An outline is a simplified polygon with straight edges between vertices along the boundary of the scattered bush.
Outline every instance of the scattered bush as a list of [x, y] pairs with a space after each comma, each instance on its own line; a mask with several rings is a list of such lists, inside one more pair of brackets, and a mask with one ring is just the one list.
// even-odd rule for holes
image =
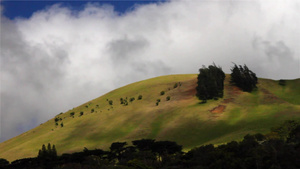
[[160, 105], [159, 104], [159, 102], [156, 102], [156, 106]]
[[166, 101], [169, 101], [170, 100], [170, 96], [167, 96], [166, 99]]
[[88, 105], [84, 106], [87, 108], [88, 108]]
[[120, 104], [124, 104], [124, 99], [122, 98], [120, 98]]
[[91, 113], [95, 112], [94, 111], [94, 109], [91, 109]]
[[164, 95], [165, 93], [165, 91], [161, 91], [160, 94], [160, 95]]
[[178, 83], [175, 83], [174, 86], [174, 88], [177, 88], [178, 87]]
[[58, 126], [58, 123], [56, 121], [55, 125]]
[[133, 97], [131, 99], [130, 97], [130, 102], [132, 102], [136, 99]]
[[74, 116], [75, 114], [75, 112], [71, 112], [70, 115], [70, 116]]
[[60, 120], [57, 116], [54, 120], [56, 122], [58, 122]]
[[63, 122], [60, 124], [62, 128], [64, 126]]
[[157, 99], [157, 102], [160, 102], [161, 100], [162, 99]]
[[84, 113], [85, 112], [80, 112], [80, 116], [82, 116]]
[[138, 98], [138, 100], [141, 100], [142, 99], [142, 95], [139, 95]]
[[111, 100], [109, 100], [109, 105], [113, 105], [113, 101]]

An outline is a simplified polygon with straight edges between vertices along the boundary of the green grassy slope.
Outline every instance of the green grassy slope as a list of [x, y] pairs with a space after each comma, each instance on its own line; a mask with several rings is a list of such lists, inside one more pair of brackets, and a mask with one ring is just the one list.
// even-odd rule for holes
[[[216, 144], [220, 144], [228, 141], [241, 139], [245, 134], [259, 132], [264, 133], [268, 132], [271, 127], [279, 124], [288, 119], [300, 120], [300, 79], [288, 81], [284, 87], [278, 85], [278, 81], [263, 79], [259, 79], [258, 90], [252, 93], [246, 93], [241, 91], [237, 88], [229, 85], [229, 76], [226, 77], [224, 98], [216, 101], [209, 101], [205, 104], [199, 104], [199, 100], [195, 96], [196, 79], [197, 75], [169, 75], [137, 82], [115, 90], [62, 114], [56, 116], [63, 120], [58, 122], [58, 126], [55, 125], [54, 118], [35, 128], [0, 144], [0, 158], [4, 158], [11, 161], [20, 158], [31, 157], [36, 156], [42, 145], [48, 143], [55, 144], [59, 155], [66, 152], [81, 151], [85, 146], [89, 149], [99, 148], [107, 149], [113, 141], [129, 141], [144, 138], [154, 138], [158, 140], [168, 140], [175, 141], [184, 146], [185, 150], [199, 145], [211, 143]], [[120, 100], [121, 96], [124, 100], [127, 96], [129, 103], [128, 106], [121, 105]], [[179, 82], [182, 84], [174, 89], [174, 84]], [[156, 99], [162, 99], [157, 107], [156, 105]], [[134, 102], [129, 102], [131, 97], [135, 97]], [[168, 101], [165, 99], [168, 95], [172, 98]], [[112, 107], [107, 100], [113, 100]], [[143, 96], [142, 100], [137, 99], [139, 95]], [[71, 111], [75, 113], [74, 117], [70, 116]], [[165, 91], [164, 95], [160, 95], [160, 91]], [[84, 112], [84, 116], [80, 116], [80, 112]], [[59, 126], [63, 121], [64, 127]]]

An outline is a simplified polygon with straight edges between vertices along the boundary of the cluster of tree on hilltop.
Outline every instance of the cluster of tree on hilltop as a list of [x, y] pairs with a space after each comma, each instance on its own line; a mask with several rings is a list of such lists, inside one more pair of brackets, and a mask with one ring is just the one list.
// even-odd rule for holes
[[[225, 74], [222, 69], [222, 68], [217, 66], [214, 64], [207, 67], [204, 66], [201, 68], [199, 70], [198, 80], [196, 89], [198, 98], [204, 103], [208, 100], [213, 99], [217, 100], [218, 98], [222, 98], [223, 96], [224, 90], [224, 86]], [[253, 89], [257, 88], [256, 83], [257, 85], [258, 80], [255, 73], [254, 73], [245, 65], [243, 66], [234, 64], [234, 66], [231, 70], [231, 72], [232, 70], [230, 83], [238, 87], [244, 91], [248, 92], [252, 92]]]
[[211, 144], [198, 147], [192, 149], [186, 153], [182, 152], [182, 147], [175, 142], [169, 141], [157, 141], [150, 139], [144, 139], [132, 141], [132, 146], [128, 146], [126, 142], [116, 142], [111, 144], [109, 152], [99, 149], [89, 150], [86, 147], [83, 151], [70, 154], [63, 154], [60, 156], [53, 156], [56, 151], [49, 145], [47, 150], [44, 145], [37, 158], [27, 158], [14, 161], [10, 164], [4, 159], [0, 159], [0, 168], [5, 169], [16, 169], [20, 168], [31, 169], [97, 169], [109, 169], [113, 168], [122, 169], [175, 169], [179, 168], [216, 169], [282, 169], [295, 169], [300, 168], [300, 123], [293, 121], [287, 121], [278, 127], [272, 128], [270, 133], [265, 135], [260, 134], [246, 135], [241, 142], [233, 141], [223, 145], [215, 146]]

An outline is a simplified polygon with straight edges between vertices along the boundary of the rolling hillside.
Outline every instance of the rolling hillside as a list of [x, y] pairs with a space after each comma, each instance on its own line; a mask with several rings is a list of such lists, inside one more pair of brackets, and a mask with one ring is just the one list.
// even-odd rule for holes
[[[80, 151], [85, 147], [92, 149], [96, 148], [107, 149], [112, 142], [121, 141], [130, 141], [143, 138], [154, 138], [158, 140], [166, 140], [175, 141], [183, 146], [187, 149], [204, 144], [221, 144], [228, 141], [241, 139], [245, 135], [249, 133], [267, 133], [270, 128], [279, 124], [288, 119], [300, 120], [300, 79], [286, 81], [286, 86], [280, 86], [277, 81], [265, 79], [259, 79], [258, 90], [251, 93], [244, 92], [233, 86], [229, 85], [229, 76], [226, 77], [224, 99], [209, 101], [205, 104], [199, 104], [195, 91], [197, 79], [197, 75], [193, 74], [189, 75], [177, 75], [163, 76], [134, 83], [115, 90], [55, 117], [35, 128], [7, 141], [0, 143], [0, 158], [4, 158], [10, 161], [21, 158], [37, 156], [38, 151], [42, 145], [48, 143], [55, 144], [59, 154], [76, 151]], [[127, 99], [128, 105], [120, 104], [120, 98]], [[157, 98], [161, 101], [156, 106]], [[55, 123], [55, 118], [57, 118], [57, 126]], [[134, 97], [134, 102], [129, 100]], [[170, 100], [167, 100], [167, 96], [170, 96]], [[142, 99], [138, 99], [141, 94]], [[165, 94], [161, 95], [162, 90]], [[84, 115], [80, 115], [82, 111]]]

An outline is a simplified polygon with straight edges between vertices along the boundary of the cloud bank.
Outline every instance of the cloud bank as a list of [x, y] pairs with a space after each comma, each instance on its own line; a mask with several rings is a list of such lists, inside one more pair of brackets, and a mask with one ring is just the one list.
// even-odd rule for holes
[[161, 75], [173, 74], [196, 73], [201, 66], [215, 63], [222, 66], [224, 71], [229, 73], [233, 62], [240, 64], [245, 64], [260, 77], [276, 79], [291, 79], [300, 77], [299, 61], [300, 53], [300, 2], [292, 0], [281, 1], [277, 0], [268, 1], [207, 1], [175, 0], [169, 2], [137, 6], [130, 11], [120, 15], [114, 10], [113, 6], [88, 3], [82, 11], [73, 11], [67, 7], [57, 4], [35, 13], [29, 18], [18, 18], [13, 21], [1, 16], [1, 142], [32, 128], [58, 114], [99, 96], [111, 90], [133, 82]]

